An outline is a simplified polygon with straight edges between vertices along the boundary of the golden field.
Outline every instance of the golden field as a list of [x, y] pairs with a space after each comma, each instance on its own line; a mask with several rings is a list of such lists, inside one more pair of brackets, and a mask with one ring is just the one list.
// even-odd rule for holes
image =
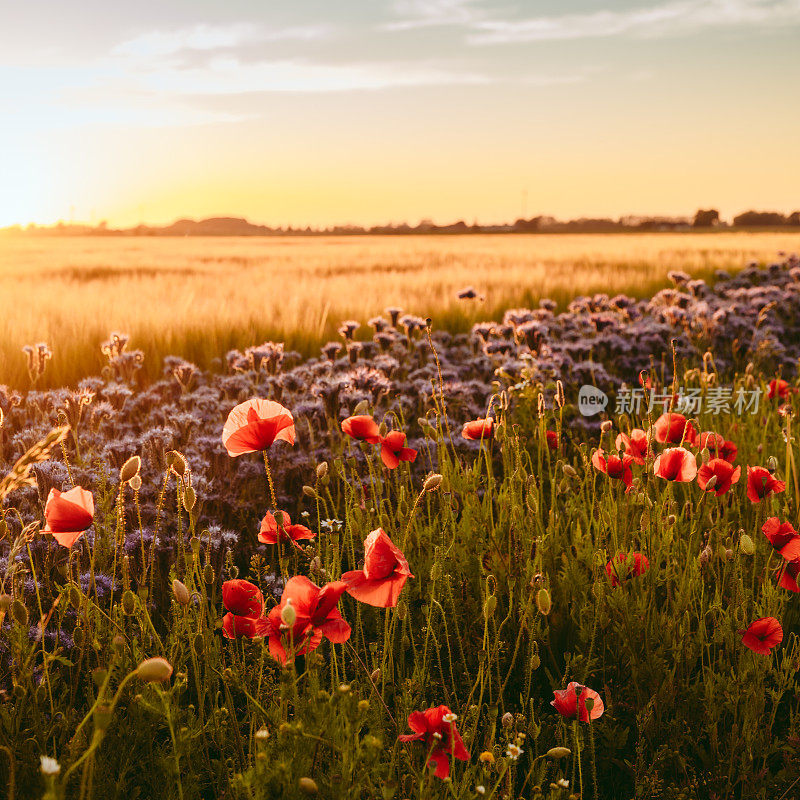
[[[0, 383], [26, 388], [28, 380], [22, 346], [45, 341], [54, 352], [42, 385], [74, 385], [82, 376], [97, 374], [103, 363], [99, 346], [112, 330], [130, 334], [132, 347], [144, 349], [146, 375], [158, 375], [163, 356], [174, 353], [207, 368], [230, 349], [273, 340], [311, 356], [326, 341], [337, 338], [336, 328], [344, 318], [365, 321], [391, 305], [433, 320], [435, 326], [464, 331], [476, 320], [497, 318], [508, 307], [531, 305], [548, 296], [562, 306], [577, 294], [604, 292], [646, 296], [667, 282], [667, 271], [679, 268], [699, 277], [710, 277], [715, 269], [736, 270], [751, 260], [770, 261], [780, 251], [800, 250], [799, 232], [720, 232], [703, 233], [480, 235], [469, 236], [210, 238], [45, 237], [9, 236], [0, 239]], [[456, 299], [456, 292], [470, 284], [486, 297], [483, 302]]]

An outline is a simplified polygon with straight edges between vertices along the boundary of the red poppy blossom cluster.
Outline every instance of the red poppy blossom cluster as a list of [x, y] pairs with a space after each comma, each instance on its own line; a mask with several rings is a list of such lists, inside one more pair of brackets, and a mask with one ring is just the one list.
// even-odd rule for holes
[[258, 538], [259, 542], [267, 544], [276, 544], [280, 541], [285, 542], [289, 541], [294, 542], [301, 540], [313, 540], [317, 534], [304, 525], [292, 524], [288, 513], [281, 510], [282, 520], [280, 526], [272, 513], [267, 512], [261, 523]]
[[[565, 690], [553, 690], [554, 698], [550, 704], [564, 717], [570, 719], [577, 719], [581, 722], [587, 722], [599, 718], [604, 712], [604, 704], [599, 694], [595, 691], [574, 681], [569, 683]], [[587, 698], [592, 700], [592, 706], [591, 711], [586, 707]]]
[[633, 457], [629, 455], [625, 455], [621, 457], [614, 455], [606, 455], [602, 449], [598, 449], [592, 456], [591, 462], [595, 469], [613, 479], [621, 480], [628, 490], [632, 482], [632, 474], [631, 465], [633, 462]]
[[260, 589], [248, 581], [240, 579], [233, 579], [223, 583], [222, 590], [223, 604], [229, 612], [223, 617], [222, 626], [223, 635], [227, 638], [233, 639], [240, 635], [250, 638], [265, 637], [269, 631], [268, 621], [264, 617], [264, 600]]
[[611, 581], [612, 587], [616, 587], [629, 578], [639, 576], [645, 573], [649, 568], [649, 561], [643, 553], [636, 552], [629, 554], [623, 552], [619, 552], [614, 559], [609, 560], [606, 565], [605, 570]]
[[469, 754], [456, 727], [456, 716], [445, 704], [422, 711], [413, 711], [408, 718], [408, 724], [414, 733], [397, 736], [398, 740], [404, 742], [418, 741], [423, 743], [428, 754], [426, 765], [435, 764], [435, 776], [444, 779], [450, 776], [450, 756], [463, 761], [469, 760]]
[[400, 431], [391, 431], [385, 436], [381, 436], [379, 426], [373, 418], [367, 415], [357, 415], [346, 418], [341, 424], [342, 431], [353, 439], [364, 441], [368, 443], [381, 445], [381, 458], [385, 466], [389, 469], [396, 469], [401, 462], [414, 462], [417, 456], [417, 450], [406, 446], [406, 434]]

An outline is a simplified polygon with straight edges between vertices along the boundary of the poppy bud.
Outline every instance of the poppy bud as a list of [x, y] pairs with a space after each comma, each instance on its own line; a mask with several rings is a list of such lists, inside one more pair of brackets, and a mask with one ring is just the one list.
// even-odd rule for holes
[[314, 488], [308, 485], [303, 485], [302, 490], [303, 494], [311, 498], [316, 499], [318, 498], [318, 495]]
[[767, 468], [770, 473], [774, 473], [777, 470], [778, 466], [777, 460], [774, 456], [770, 456], [767, 462]]
[[484, 614], [486, 618], [493, 616], [495, 612], [497, 604], [497, 600], [494, 595], [490, 595], [487, 599], [484, 605]]
[[8, 594], [0, 594], [0, 612], [5, 613], [12, 604], [13, 602], [13, 597]]
[[184, 456], [179, 452], [175, 450], [171, 450], [166, 455], [165, 460], [168, 468], [172, 470], [177, 476], [182, 477], [186, 472], [188, 468], [188, 464]]
[[514, 719], [512, 714], [509, 712], [505, 712], [501, 719], [501, 723], [504, 728], [508, 729], [512, 727], [514, 723]]
[[126, 615], [132, 615], [135, 611], [135, 597], [132, 591], [129, 589], [123, 593], [122, 600], [123, 610]]
[[759, 443], [757, 446], [757, 453], [759, 454], [763, 453], [763, 444]]
[[290, 599], [287, 598], [286, 604], [281, 611], [281, 621], [287, 628], [291, 628], [294, 626], [296, 619], [296, 612]]
[[201, 540], [196, 536], [192, 536], [189, 543], [193, 554], [196, 558], [199, 555], [201, 547]]
[[532, 670], [537, 670], [541, 664], [541, 660], [538, 654], [534, 654], [531, 658], [530, 662]]
[[541, 614], [548, 616], [552, 607], [552, 603], [550, 595], [546, 588], [542, 587], [537, 593], [536, 598], [536, 605]]
[[138, 475], [141, 467], [141, 459], [139, 455], [135, 455], [126, 460], [120, 471], [120, 482], [127, 483], [134, 477]]
[[613, 424], [611, 420], [604, 420], [601, 424], [601, 429], [602, 433], [607, 433], [612, 430]]
[[433, 473], [427, 477], [423, 485], [423, 490], [426, 492], [432, 492], [438, 489], [441, 485], [443, 480], [443, 476], [437, 473]]
[[567, 464], [562, 465], [562, 470], [565, 476], [569, 478], [578, 478], [578, 474], [576, 470], [572, 466]]
[[552, 748], [545, 754], [547, 757], [556, 759], [561, 758], [565, 758], [572, 754], [569, 748], [557, 746]]
[[113, 637], [112, 642], [112, 646], [117, 653], [121, 654], [124, 649], [126, 643], [125, 639], [122, 635], [118, 634]]
[[301, 792], [308, 796], [316, 796], [318, 793], [318, 788], [316, 783], [311, 777], [303, 777], [299, 779], [298, 785]]
[[667, 523], [669, 527], [673, 526], [676, 522], [677, 517], [673, 514], [669, 514], [667, 518]]
[[713, 474], [707, 482], [705, 487], [705, 491], [711, 491], [715, 488], [718, 481], [718, 475]]
[[755, 546], [753, 541], [751, 537], [746, 534], [740, 535], [739, 543], [740, 549], [742, 553], [749, 556], [754, 555], [755, 551]]
[[370, 675], [371, 681], [376, 684], [381, 681], [382, 673], [380, 668], [376, 668]]
[[404, 600], [400, 600], [397, 604], [395, 613], [400, 621], [404, 621], [406, 619], [408, 612], [408, 608], [407, 604]]
[[728, 548], [725, 551], [725, 557], [727, 561], [732, 561], [734, 556], [734, 553], [732, 549]]
[[136, 676], [140, 679], [146, 682], [165, 682], [171, 677], [173, 670], [172, 665], [162, 657], [154, 657], [144, 661], [136, 668]]
[[208, 585], [212, 585], [215, 580], [215, 575], [213, 566], [210, 562], [204, 565], [203, 576], [204, 582]]
[[76, 626], [73, 631], [72, 636], [73, 642], [77, 647], [81, 647], [85, 640], [84, 631], [82, 627]]
[[196, 502], [196, 494], [192, 486], [186, 486], [183, 493], [182, 502], [184, 508], [187, 512], [191, 512]]
[[27, 627], [29, 620], [29, 615], [26, 607], [19, 599], [14, 599], [11, 605], [11, 613], [16, 622], [22, 627]]
[[130, 479], [129, 484], [131, 488], [135, 491], [139, 491], [142, 485], [142, 481], [141, 476], [137, 474], [132, 478]]
[[706, 545], [699, 555], [699, 557], [701, 564], [707, 564], [712, 556], [713, 552], [710, 547]]
[[187, 587], [179, 579], [174, 579], [172, 584], [173, 594], [176, 600], [180, 605], [187, 606], [190, 601], [190, 595]]
[[317, 465], [316, 470], [317, 479], [321, 480], [327, 476], [328, 472], [328, 464], [325, 460]]

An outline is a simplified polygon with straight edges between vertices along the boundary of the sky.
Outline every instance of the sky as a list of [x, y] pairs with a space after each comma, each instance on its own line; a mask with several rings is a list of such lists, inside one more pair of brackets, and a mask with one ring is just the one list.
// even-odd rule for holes
[[498, 0], [213, 0], [140, 0], [128, 4], [99, 0], [39, 0], [22, 4], [0, 0], [0, 226], [73, 220], [122, 226], [166, 223], [180, 217], [237, 216], [274, 226], [475, 221], [491, 224], [544, 213], [562, 218], [632, 214], [690, 215], [698, 207], [715, 207], [726, 218], [749, 208], [789, 212], [800, 206], [800, 91], [800, 0]]

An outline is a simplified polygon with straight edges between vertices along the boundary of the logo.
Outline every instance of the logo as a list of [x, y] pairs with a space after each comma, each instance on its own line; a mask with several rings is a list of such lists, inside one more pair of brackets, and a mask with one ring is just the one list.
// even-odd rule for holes
[[578, 406], [580, 413], [584, 416], [592, 416], [599, 413], [605, 409], [608, 404], [608, 396], [601, 390], [591, 385], [585, 384], [580, 388], [578, 398]]

